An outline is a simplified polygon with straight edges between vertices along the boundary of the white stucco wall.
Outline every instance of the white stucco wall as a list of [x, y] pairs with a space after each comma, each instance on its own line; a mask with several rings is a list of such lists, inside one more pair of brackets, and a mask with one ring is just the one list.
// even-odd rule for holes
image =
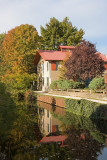
[[[59, 72], [60, 74], [59, 70], [53, 71], [51, 69], [51, 61], [45, 61], [41, 58], [38, 63], [37, 67], [37, 71], [38, 73], [37, 74], [38, 78], [38, 82], [36, 83], [38, 83], [37, 87], [38, 85], [37, 89], [40, 90], [45, 91], [49, 91], [50, 87], [49, 87], [52, 81], [58, 80], [59, 78]], [[47, 84], [47, 77], [49, 80], [49, 84]], [[44, 85], [43, 82], [43, 78], [44, 80]], [[48, 69], [47, 67], [48, 64]], [[60, 64], [59, 65], [60, 67]]]
[[[48, 90], [51, 83], [50, 70], [50, 63], [48, 61], [44, 61], [44, 64], [41, 64], [44, 65], [44, 72], [43, 70], [43, 65], [42, 67], [42, 76], [44, 79], [44, 85], [42, 87], [43, 92], [44, 91]], [[49, 85], [47, 85], [47, 77], [49, 80]], [[47, 67], [48, 67], [48, 68], [47, 69]]]

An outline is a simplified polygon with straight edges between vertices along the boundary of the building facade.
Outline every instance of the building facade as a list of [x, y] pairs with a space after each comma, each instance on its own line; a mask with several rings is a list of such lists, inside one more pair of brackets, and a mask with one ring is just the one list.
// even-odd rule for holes
[[[50, 87], [50, 84], [54, 81], [59, 79], [60, 73], [59, 69], [61, 66], [61, 61], [63, 61], [69, 56], [73, 53], [71, 52], [76, 48], [73, 46], [59, 46], [59, 51], [45, 50], [39, 50], [36, 55], [35, 60], [35, 62], [37, 66], [37, 90], [44, 91], [49, 91]], [[104, 62], [105, 68], [107, 71], [107, 60], [106, 56], [100, 53], [101, 52], [96, 52], [96, 54], [100, 54], [99, 55]]]
[[39, 50], [37, 53], [36, 57], [37, 71], [37, 78], [38, 76], [37, 83], [37, 90], [48, 91], [49, 91], [49, 87], [51, 83], [52, 82], [59, 79], [60, 73], [59, 69], [61, 66], [61, 60], [62, 62], [65, 58], [66, 60], [67, 55], [71, 55], [72, 51], [75, 48], [71, 46], [59, 46], [59, 51], [43, 50]]

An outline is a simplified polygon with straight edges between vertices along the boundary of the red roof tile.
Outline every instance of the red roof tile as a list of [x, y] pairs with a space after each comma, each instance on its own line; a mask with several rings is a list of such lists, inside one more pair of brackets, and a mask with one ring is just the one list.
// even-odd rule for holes
[[[58, 51], [44, 50], [39, 50], [37, 53], [36, 57], [35, 58], [35, 64], [37, 64], [40, 58], [40, 56], [46, 61], [60, 61], [66, 59], [68, 53], [70, 57], [71, 54], [73, 53], [68, 52], [70, 53]], [[107, 59], [106, 56], [100, 53], [101, 52], [96, 52], [96, 54], [100, 54], [99, 55], [105, 63], [106, 61], [107, 63]]]
[[75, 49], [75, 47], [73, 46], [59, 46], [59, 48], [70, 49]]
[[52, 136], [46, 137], [46, 136], [41, 139], [39, 143], [47, 143], [54, 142], [63, 141], [68, 137], [65, 135], [60, 135], [58, 136]]
[[[41, 50], [37, 52], [41, 55], [40, 56], [45, 60], [49, 60], [47, 61], [51, 60], [49, 61], [54, 60], [52, 61], [56, 60], [60, 60], [60, 61], [65, 59], [67, 54], [67, 52], [56, 51], [52, 51], [48, 50], [47, 51]], [[69, 54], [70, 56], [70, 53]]]

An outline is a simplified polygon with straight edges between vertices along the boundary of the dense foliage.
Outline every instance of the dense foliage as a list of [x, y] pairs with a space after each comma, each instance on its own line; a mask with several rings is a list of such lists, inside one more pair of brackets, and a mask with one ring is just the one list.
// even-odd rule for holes
[[64, 46], [68, 45], [68, 46], [72, 45], [74, 46], [78, 44], [81, 40], [83, 36], [84, 32], [82, 29], [78, 30], [74, 25], [74, 28], [72, 24], [67, 17], [61, 22], [57, 20], [57, 19], [53, 17], [54, 18], [51, 18], [49, 23], [47, 24], [46, 24], [45, 28], [41, 26], [41, 34], [43, 38], [43, 48], [45, 49], [54, 50], [58, 50], [59, 45], [66, 45]]
[[66, 99], [66, 106], [68, 111], [78, 115], [82, 115], [86, 117], [89, 117], [93, 119], [94, 118], [99, 119], [97, 118], [106, 119], [107, 121], [107, 115], [106, 117], [107, 109], [107, 105], [94, 102], [83, 99], [79, 100], [71, 99]]
[[[9, 67], [12, 68], [12, 71], [15, 70], [15, 72], [23, 71], [29, 73], [31, 73], [32, 72], [33, 62], [36, 50], [40, 47], [40, 38], [36, 30], [32, 25], [29, 25], [25, 24], [27, 25], [22, 25], [15, 28], [9, 31], [5, 36], [3, 43], [4, 57], [3, 62], [4, 64], [4, 60], [7, 66], [7, 63]], [[34, 70], [33, 71], [34, 73]]]
[[99, 54], [96, 54], [96, 49], [94, 45], [95, 44], [93, 44], [88, 41], [83, 40], [76, 48], [75, 46], [75, 50], [73, 50], [72, 56], [66, 61], [65, 65], [67, 69], [65, 75], [68, 79], [72, 79], [77, 81], [79, 79], [83, 80], [87, 80], [89, 78], [91, 79], [99, 75], [103, 75], [102, 74], [104, 70], [104, 63], [102, 59], [100, 58]]
[[104, 77], [97, 77], [99, 78], [95, 78], [90, 82], [89, 87], [89, 89], [95, 90], [98, 89], [104, 89], [105, 87]]
[[57, 80], [52, 82], [50, 86], [52, 90], [53, 89], [54, 90], [55, 89], [59, 89], [63, 90], [72, 89], [84, 88], [85, 87], [84, 83], [79, 82], [75, 82], [71, 80], [66, 80], [62, 79], [64, 80]]
[[[1, 63], [3, 56], [3, 44], [2, 46], [5, 35], [5, 33], [1, 33], [3, 34], [0, 34], [0, 63]], [[1, 64], [0, 66], [0, 71], [1, 69]]]
[[[30, 150], [32, 149], [30, 148], [34, 148], [34, 145], [37, 145], [37, 140], [39, 136], [38, 133], [35, 133], [35, 128], [37, 120], [37, 118], [35, 110], [36, 110], [34, 106], [30, 107], [31, 105], [30, 103], [26, 104], [25, 101], [16, 101], [16, 99], [11, 97], [10, 93], [8, 93], [5, 84], [4, 84], [0, 82], [0, 160], [4, 160], [11, 159], [11, 158], [15, 159], [19, 159], [20, 158], [12, 158], [14, 157], [12, 156], [18, 155], [17, 152], [18, 150], [18, 153], [25, 150], [25, 151]], [[5, 157], [6, 158], [1, 158], [1, 153], [4, 153]], [[32, 104], [33, 106], [33, 101]]]
[[3, 55], [1, 61], [1, 68], [0, 70], [2, 82], [4, 82], [8, 88], [9, 87], [11, 89], [16, 89], [20, 90], [21, 89], [25, 89], [25, 90], [30, 87], [31, 83], [31, 82], [36, 80], [36, 67], [34, 64], [34, 59], [36, 50], [40, 48], [41, 41], [41, 37], [38, 34], [34, 26], [26, 24], [27, 25], [22, 25], [15, 28], [9, 31], [5, 36], [3, 41], [2, 46]]

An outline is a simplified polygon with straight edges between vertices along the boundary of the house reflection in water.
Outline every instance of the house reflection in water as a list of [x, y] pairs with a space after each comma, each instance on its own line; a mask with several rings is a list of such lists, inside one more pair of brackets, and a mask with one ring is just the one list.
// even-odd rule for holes
[[40, 130], [43, 135], [45, 135], [49, 134], [52, 130], [52, 117], [49, 110], [47, 110], [43, 108], [38, 108], [38, 114], [39, 118], [38, 119], [38, 123]]
[[[107, 140], [107, 136], [103, 136], [105, 135], [99, 130], [97, 130], [98, 126], [92, 123], [92, 121], [88, 119], [83, 119], [83, 117], [79, 118], [78, 116], [76, 120], [76, 118], [75, 115], [67, 114], [65, 109], [58, 107], [57, 106], [54, 110], [50, 104], [44, 103], [39, 101], [38, 103], [37, 101], [38, 109], [38, 124], [40, 128], [40, 132], [42, 133], [43, 138], [39, 141], [40, 147], [47, 147], [48, 149], [49, 155], [51, 154], [50, 151], [50, 147], [52, 148], [53, 146], [54, 150], [54, 155], [61, 150], [68, 153], [73, 155], [72, 156], [76, 158], [74, 159], [87, 160], [85, 159], [90, 160], [90, 159], [97, 160], [101, 155], [102, 153], [102, 157], [101, 158], [105, 160], [104, 157], [105, 151], [106, 153]], [[57, 119], [59, 117], [57, 116], [62, 117], [67, 117], [61, 121]], [[88, 131], [87, 123], [88, 121], [90, 125]], [[55, 115], [56, 113], [56, 116], [52, 116], [54, 112]], [[97, 134], [100, 137], [98, 138], [97, 139]], [[95, 127], [95, 131], [94, 129], [93, 127]], [[104, 143], [105, 140], [105, 145]], [[71, 120], [70, 118], [71, 116]]]
[[[57, 119], [56, 118], [52, 116], [51, 112], [52, 110], [52, 106], [50, 104], [46, 104], [41, 102], [37, 102], [39, 103], [38, 107], [39, 105], [38, 110], [38, 123], [40, 130], [44, 137], [41, 139], [39, 143], [41, 144], [44, 143], [56, 143], [60, 145], [60, 147], [63, 147], [67, 145], [63, 142], [67, 139], [67, 136], [66, 135], [62, 135], [63, 129], [61, 126], [62, 124], [62, 122]], [[65, 113], [65, 109], [63, 112], [63, 116]], [[55, 111], [58, 112], [58, 109]], [[60, 108], [59, 109], [60, 111]]]

